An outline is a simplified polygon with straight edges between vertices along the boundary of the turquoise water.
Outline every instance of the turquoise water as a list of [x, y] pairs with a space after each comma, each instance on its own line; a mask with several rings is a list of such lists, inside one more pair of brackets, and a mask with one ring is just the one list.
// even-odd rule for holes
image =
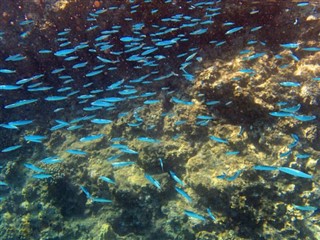
[[1, 154], [0, 193], [1, 239], [319, 239], [319, 113], [320, 90], [319, 2], [313, 1], [180, 1], [169, 0], [119, 1], [61, 1], [24, 1], [0, 3], [1, 14], [0, 37], [1, 46], [0, 83], [1, 110], [0, 147]]

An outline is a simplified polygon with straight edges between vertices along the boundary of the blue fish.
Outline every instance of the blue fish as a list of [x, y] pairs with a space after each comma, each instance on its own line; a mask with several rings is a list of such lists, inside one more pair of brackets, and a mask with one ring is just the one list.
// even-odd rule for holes
[[46, 97], [45, 100], [48, 101], [59, 101], [64, 100], [68, 98], [67, 96], [48, 96], [50, 97]]
[[86, 155], [87, 153], [87, 152], [79, 150], [73, 149], [69, 149], [65, 151], [71, 154], [78, 155]]
[[271, 171], [279, 169], [277, 167], [269, 166], [262, 165], [258, 165], [253, 167], [254, 170], [265, 171]]
[[0, 181], [0, 186], [8, 186], [8, 184], [6, 182]]
[[294, 48], [298, 48], [299, 46], [299, 44], [297, 43], [286, 43], [284, 44], [280, 44], [281, 47], [286, 48], [291, 48], [289, 49]]
[[54, 55], [60, 57], [64, 57], [76, 51], [76, 49], [72, 48], [74, 49], [66, 49], [60, 50], [54, 53]]
[[320, 47], [309, 47], [305, 48], [302, 48], [303, 51], [315, 52], [320, 51]]
[[109, 178], [104, 176], [101, 176], [98, 178], [105, 182], [113, 184], [116, 184], [115, 181]]
[[125, 148], [120, 148], [120, 151], [124, 153], [133, 154], [138, 154], [138, 152], [127, 147]]
[[207, 208], [207, 212], [210, 218], [214, 221], [216, 221], [216, 218], [211, 211], [210, 208]]
[[54, 157], [48, 157], [41, 160], [42, 163], [47, 164], [52, 164], [61, 163], [59, 162], [63, 161], [56, 156], [52, 156]]
[[282, 86], [287, 87], [300, 87], [301, 85], [301, 84], [297, 82], [285, 81], [286, 82], [282, 82], [278, 83]]
[[103, 198], [93, 198], [95, 197], [91, 198], [91, 199], [93, 202], [104, 203], [112, 203], [112, 200], [107, 199]]
[[297, 154], [294, 156], [298, 159], [306, 159], [310, 157], [312, 155], [310, 154]]
[[0, 69], [0, 73], [9, 74], [15, 73], [16, 71], [15, 70], [5, 69]]
[[205, 217], [192, 211], [186, 210], [184, 210], [184, 214], [188, 216], [189, 217], [202, 221], [205, 221], [206, 220]]
[[33, 173], [32, 178], [41, 179], [53, 178], [52, 177], [52, 175], [50, 174], [34, 174]]
[[113, 103], [120, 102], [126, 100], [126, 98], [116, 97], [107, 97], [109, 98], [105, 98], [102, 100], [106, 102]]
[[37, 99], [30, 99], [26, 100], [20, 100], [12, 104], [6, 105], [5, 108], [8, 109], [14, 108], [29, 104], [33, 103], [39, 100]]
[[204, 29], [199, 29], [189, 33], [191, 35], [200, 35], [205, 33], [209, 30], [206, 28], [202, 28]]
[[239, 177], [242, 172], [242, 170], [239, 170], [235, 172], [234, 175], [230, 176], [231, 177], [226, 177], [225, 180], [229, 181], [233, 181]]
[[36, 135], [28, 135], [24, 136], [24, 138], [26, 141], [38, 143], [42, 143], [42, 140], [46, 139], [46, 136]]
[[175, 97], [174, 97], [170, 100], [172, 100], [172, 102], [179, 104], [190, 106], [194, 104], [192, 101], [187, 101], [179, 99]]
[[106, 135], [103, 134], [99, 134], [95, 135], [91, 135], [84, 137], [80, 138], [80, 142], [87, 142], [96, 140], [100, 139]]
[[159, 189], [160, 191], [161, 187], [160, 183], [156, 180], [150, 175], [148, 174], [144, 174], [145, 178], [153, 185], [158, 189]]
[[3, 153], [13, 151], [22, 147], [22, 145], [15, 145], [13, 146], [12, 146], [2, 149], [1, 153], [2, 151]]
[[178, 187], [175, 187], [175, 190], [183, 197], [190, 203], [192, 202], [192, 200], [190, 196], [182, 189]]
[[92, 199], [92, 197], [88, 190], [83, 186], [80, 186], [80, 188], [86, 196], [88, 199]]
[[271, 112], [269, 113], [271, 116], [278, 117], [290, 117], [294, 116], [292, 113], [288, 112]]
[[104, 119], [92, 119], [91, 122], [97, 124], [109, 124], [113, 122], [112, 120]]
[[159, 100], [148, 100], [144, 101], [144, 104], [148, 105], [155, 104], [159, 103], [161, 101]]
[[300, 121], [311, 121], [316, 119], [316, 116], [301, 115], [294, 115], [294, 118]]
[[309, 179], [313, 178], [313, 176], [292, 168], [286, 167], [278, 167], [278, 170], [282, 172], [286, 173], [290, 175], [303, 178], [307, 178]]
[[44, 172], [45, 172], [45, 170], [34, 165], [30, 163], [25, 163], [24, 166], [29, 169], [39, 173]]
[[292, 113], [296, 112], [301, 108], [301, 104], [298, 104], [295, 106], [283, 108], [281, 108], [281, 111], [285, 112], [289, 112]]
[[179, 184], [182, 186], [185, 186], [184, 182], [172, 171], [169, 171], [169, 173], [173, 180], [174, 180]]
[[237, 32], [243, 29], [243, 28], [241, 25], [240, 27], [236, 27], [229, 30], [225, 33], [225, 35], [229, 35], [233, 33]]
[[226, 139], [221, 138], [214, 136], [209, 136], [210, 139], [219, 143], [229, 144], [228, 140]]
[[0, 85], [0, 90], [4, 90], [7, 91], [21, 89], [21, 86], [13, 85]]
[[118, 162], [112, 163], [112, 167], [117, 168], [125, 167], [130, 166], [136, 163], [132, 161], [127, 161], [125, 162]]
[[138, 137], [137, 139], [140, 141], [144, 142], [153, 143], [160, 143], [160, 140], [154, 139], [155, 138], [143, 137]]
[[88, 77], [92, 77], [97, 75], [103, 72], [103, 70], [95, 70], [97, 71], [92, 71], [87, 73], [85, 76]]
[[319, 208], [312, 206], [304, 206], [294, 205], [293, 203], [293, 207], [298, 210], [303, 211], [315, 211]]

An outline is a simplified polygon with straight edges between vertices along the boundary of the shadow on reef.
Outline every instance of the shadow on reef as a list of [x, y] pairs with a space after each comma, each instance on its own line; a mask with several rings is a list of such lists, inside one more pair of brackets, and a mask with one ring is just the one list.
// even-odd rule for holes
[[[194, 189], [200, 194], [208, 196], [201, 204], [206, 205], [211, 204], [210, 209], [215, 212], [222, 212], [225, 218], [223, 228], [217, 224], [204, 225], [206, 231], [220, 233], [227, 229], [234, 229], [236, 238], [251, 239], [307, 239], [316, 239], [315, 235], [306, 227], [304, 221], [307, 219], [301, 219], [295, 218], [292, 222], [293, 216], [288, 207], [292, 202], [299, 202], [299, 194], [313, 187], [311, 182], [296, 184], [292, 190], [284, 192], [282, 188], [288, 189], [292, 186], [291, 181], [287, 178], [282, 179], [278, 177], [270, 179], [270, 173], [264, 173], [263, 178], [268, 179], [268, 184], [258, 183], [257, 181], [258, 177], [253, 170], [248, 172], [244, 172], [242, 178], [251, 182], [257, 182], [256, 184], [248, 184], [248, 187], [242, 187], [234, 185], [221, 189], [219, 187], [210, 189], [203, 185], [199, 185]], [[281, 185], [276, 183], [281, 181]], [[277, 237], [281, 234], [281, 238]]]
[[48, 188], [48, 192], [49, 198], [53, 200], [54, 204], [59, 208], [63, 217], [70, 217], [83, 214], [85, 209], [87, 198], [82, 194], [79, 195], [79, 188], [75, 186], [70, 183], [71, 181], [65, 177], [61, 177], [59, 178], [55, 178], [54, 181], [50, 181]]

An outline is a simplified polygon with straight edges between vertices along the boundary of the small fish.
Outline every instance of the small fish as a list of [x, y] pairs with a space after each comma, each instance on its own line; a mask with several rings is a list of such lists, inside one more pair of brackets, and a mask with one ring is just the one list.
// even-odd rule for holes
[[155, 100], [157, 99], [153, 100], [148, 100], [144, 101], [145, 106], [146, 105], [149, 105], [156, 104], [160, 102], [160, 100]]
[[316, 116], [301, 115], [294, 115], [293, 117], [298, 120], [301, 121], [311, 121], [316, 119]]
[[34, 165], [30, 163], [25, 163], [24, 166], [29, 169], [34, 171], [37, 172], [42, 173], [40, 172], [45, 172], [45, 170]]
[[315, 211], [319, 208], [316, 207], [310, 206], [304, 206], [294, 205], [293, 203], [293, 207], [298, 210], [305, 211]]
[[175, 190], [183, 197], [190, 203], [192, 202], [192, 200], [190, 196], [182, 189], [178, 187], [175, 187]]
[[290, 117], [294, 116], [292, 113], [288, 112], [270, 112], [269, 115], [276, 117]]
[[160, 158], [159, 157], [159, 161], [162, 172], [164, 171], [164, 167], [163, 160]]
[[192, 101], [187, 101], [179, 99], [175, 97], [174, 97], [170, 100], [172, 100], [172, 102], [179, 104], [186, 105], [190, 106], [194, 104]]
[[118, 154], [111, 156], [106, 159], [109, 161], [113, 161], [117, 159], [123, 155], [124, 154]]
[[109, 124], [113, 122], [112, 120], [104, 119], [92, 119], [91, 122], [97, 124]]
[[294, 156], [298, 159], [306, 159], [310, 157], [312, 155], [310, 154], [297, 154]]
[[48, 96], [50, 97], [46, 97], [45, 100], [48, 101], [59, 101], [64, 100], [68, 98], [67, 96]]
[[106, 135], [103, 134], [99, 134], [95, 135], [91, 135], [81, 138], [80, 137], [80, 142], [87, 142], [96, 140], [100, 139]]
[[186, 210], [184, 210], [184, 214], [188, 216], [189, 217], [199, 220], [204, 221], [206, 220], [205, 217], [192, 211]]
[[290, 148], [288, 151], [280, 154], [280, 158], [283, 158], [289, 156], [292, 152], [292, 151]]
[[113, 103], [120, 102], [126, 100], [126, 98], [116, 97], [111, 97], [107, 98], [101, 99], [106, 102]]
[[265, 171], [270, 171], [277, 170], [277, 167], [269, 166], [262, 165], [258, 165], [253, 167], [254, 170]]
[[210, 139], [219, 143], [229, 144], [228, 140], [227, 139], [223, 139], [215, 136], [209, 136]]
[[117, 162], [110, 164], [113, 166], [111, 167], [118, 168], [130, 166], [136, 163], [131, 161], [127, 161], [125, 162]]
[[8, 109], [14, 108], [29, 104], [33, 103], [39, 100], [37, 99], [30, 99], [26, 100], [20, 100], [12, 104], [6, 105], [5, 108]]
[[225, 180], [229, 181], [233, 181], [239, 177], [242, 172], [242, 170], [239, 170], [235, 172], [234, 175], [230, 176], [231, 177], [226, 177]]
[[286, 82], [282, 82], [278, 83], [282, 86], [287, 87], [300, 87], [301, 85], [301, 84], [297, 82], [285, 81]]
[[115, 181], [109, 178], [104, 176], [101, 176], [98, 178], [105, 182], [113, 184], [116, 184]]
[[320, 47], [309, 47], [305, 48], [302, 48], [302, 50], [312, 52], [320, 51]]
[[281, 111], [285, 112], [289, 112], [292, 113], [296, 112], [301, 108], [301, 104], [298, 104], [295, 106], [283, 108], [281, 108]]
[[92, 197], [88, 190], [83, 186], [80, 186], [80, 188], [86, 196], [88, 199], [92, 199]]
[[292, 49], [293, 48], [298, 48], [299, 46], [299, 44], [297, 43], [286, 43], [284, 44], [280, 44], [281, 47], [286, 48]]
[[255, 73], [255, 70], [251, 69], [240, 69], [239, 72], [242, 73], [247, 73], [251, 74]]
[[160, 191], [161, 187], [160, 183], [156, 180], [150, 175], [148, 174], [144, 174], [145, 178], [153, 185], [158, 189], [159, 189]]
[[143, 137], [138, 137], [137, 139], [140, 141], [144, 142], [153, 143], [160, 143], [160, 140], [154, 139], [155, 138]]
[[292, 168], [286, 167], [278, 167], [278, 170], [282, 172], [286, 173], [290, 175], [303, 178], [307, 178], [309, 179], [313, 178], [313, 176], [309, 174], [307, 174], [303, 172]]
[[199, 29], [189, 33], [191, 34], [189, 35], [200, 35], [205, 33], [209, 30], [206, 28], [202, 28], [204, 29]]
[[107, 199], [103, 198], [92, 198], [90, 199], [94, 202], [103, 203], [112, 203], [112, 200]]
[[179, 184], [182, 186], [185, 186], [184, 182], [172, 171], [169, 171], [169, 173], [173, 180], [174, 180]]
[[137, 92], [137, 90], [133, 88], [134, 89], [125, 89], [121, 91], [117, 92], [121, 95], [129, 95], [133, 94]]
[[5, 69], [0, 69], [0, 73], [9, 74], [17, 72], [15, 70]]
[[215, 100], [206, 102], [206, 105], [211, 106], [216, 105], [220, 103], [220, 101], [213, 101]]
[[0, 186], [8, 186], [8, 184], [2, 181], [0, 181]]
[[52, 156], [54, 157], [48, 157], [41, 160], [42, 163], [47, 164], [52, 164], [61, 163], [59, 162], [63, 161], [56, 156]]
[[0, 85], [0, 90], [4, 90], [7, 91], [21, 89], [21, 86], [13, 85]]
[[210, 218], [214, 221], [216, 221], [216, 218], [211, 211], [210, 208], [207, 208], [207, 212]]
[[229, 35], [233, 33], [237, 32], [243, 29], [243, 28], [241, 25], [240, 27], [236, 27], [229, 30], [225, 33], [225, 35]]
[[237, 155], [241, 152], [237, 151], [228, 151], [225, 153], [227, 156], [236, 155]]
[[14, 145], [16, 146], [12, 146], [2, 149], [1, 153], [2, 151], [3, 153], [13, 151], [22, 147], [22, 145]]
[[92, 77], [97, 75], [103, 72], [103, 70], [95, 70], [97, 71], [92, 71], [87, 73], [85, 76], [88, 77]]
[[60, 50], [54, 53], [55, 56], [61, 57], [65, 57], [70, 54], [76, 51], [76, 49], [62, 49], [64, 50]]
[[24, 136], [24, 138], [26, 141], [38, 143], [42, 143], [42, 140], [46, 139], [46, 136], [36, 135], [28, 135]]
[[78, 155], [86, 155], [87, 153], [87, 152], [79, 150], [73, 149], [69, 149], [65, 151], [71, 154]]
[[53, 176], [50, 174], [34, 174], [33, 173], [32, 178], [41, 179], [45, 179], [50, 178]]
[[251, 31], [252, 32], [260, 30], [262, 27], [263, 26], [256, 26], [258, 27], [251, 28], [250, 32]]
[[79, 63], [72, 66], [73, 69], [76, 69], [85, 67], [88, 63], [89, 62], [81, 62], [83, 63]]
[[133, 154], [138, 154], [138, 152], [134, 150], [127, 147], [128, 148], [121, 148], [120, 151], [124, 153]]

